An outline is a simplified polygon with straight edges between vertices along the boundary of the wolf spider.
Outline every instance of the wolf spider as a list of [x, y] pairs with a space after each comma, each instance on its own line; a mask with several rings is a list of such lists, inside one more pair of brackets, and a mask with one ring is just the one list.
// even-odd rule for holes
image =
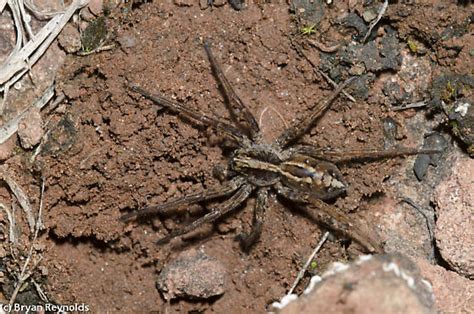
[[157, 243], [165, 243], [176, 237], [187, 233], [206, 223], [213, 222], [235, 209], [254, 193], [256, 193], [256, 204], [253, 211], [253, 220], [250, 232], [238, 235], [243, 249], [248, 249], [260, 236], [268, 197], [270, 193], [274, 193], [286, 199], [313, 210], [329, 228], [342, 233], [360, 244], [371, 252], [383, 252], [381, 245], [359, 229], [354, 223], [335, 208], [323, 201], [333, 199], [345, 192], [347, 185], [335, 164], [352, 160], [371, 159], [417, 154], [424, 151], [418, 149], [402, 148], [387, 150], [352, 150], [338, 151], [321, 149], [304, 144], [294, 145], [314, 124], [347, 85], [353, 81], [354, 77], [340, 84], [326, 101], [316, 105], [311, 114], [286, 129], [271, 143], [265, 142], [255, 118], [237, 95], [221, 69], [211, 50], [209, 43], [205, 41], [204, 45], [212, 70], [221, 89], [235, 126], [230, 124], [219, 118], [214, 118], [176, 102], [157, 95], [153, 95], [134, 85], [129, 86], [132, 90], [160, 105], [179, 114], [213, 128], [235, 142], [237, 147], [230, 157], [228, 168], [227, 181], [222, 184], [197, 193], [190, 194], [164, 203], [126, 214], [121, 217], [123, 221], [158, 213], [199, 202], [224, 197], [229, 198], [190, 224], [172, 231]]

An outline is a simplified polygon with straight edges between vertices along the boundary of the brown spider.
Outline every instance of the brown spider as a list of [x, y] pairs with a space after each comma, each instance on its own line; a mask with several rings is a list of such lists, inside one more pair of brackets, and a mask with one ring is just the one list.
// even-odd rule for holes
[[249, 197], [252, 193], [256, 193], [256, 203], [253, 214], [253, 222], [249, 233], [243, 233], [238, 236], [244, 249], [248, 249], [259, 237], [264, 217], [264, 212], [270, 191], [310, 209], [316, 209], [318, 214], [327, 226], [353, 239], [371, 252], [383, 252], [381, 245], [364, 233], [334, 207], [323, 201], [335, 198], [345, 192], [347, 186], [335, 163], [361, 159], [370, 159], [408, 155], [427, 152], [419, 149], [399, 148], [395, 150], [356, 150], [342, 151], [326, 150], [307, 145], [294, 145], [315, 123], [339, 94], [354, 78], [350, 78], [338, 86], [330, 97], [326, 101], [316, 105], [312, 113], [287, 129], [271, 143], [266, 143], [254, 117], [236, 94], [212, 53], [209, 45], [206, 41], [204, 46], [214, 74], [221, 88], [231, 116], [238, 127], [229, 124], [223, 120], [211, 117], [181, 104], [147, 92], [136, 86], [129, 86], [132, 90], [168, 109], [200, 122], [217, 130], [233, 141], [238, 147], [232, 154], [229, 161], [227, 181], [220, 186], [172, 200], [159, 205], [151, 206], [139, 211], [128, 213], [121, 217], [123, 221], [142, 216], [159, 213], [182, 206], [222, 197], [230, 197], [221, 204], [190, 224], [171, 232], [157, 243], [164, 243], [176, 237], [187, 233], [206, 223], [213, 222], [235, 209]]

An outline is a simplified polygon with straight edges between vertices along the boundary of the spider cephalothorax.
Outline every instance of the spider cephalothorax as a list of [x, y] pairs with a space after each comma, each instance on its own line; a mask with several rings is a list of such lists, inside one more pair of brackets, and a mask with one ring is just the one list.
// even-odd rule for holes
[[420, 153], [419, 149], [399, 148], [395, 150], [333, 151], [319, 149], [313, 146], [296, 144], [299, 139], [310, 129], [339, 94], [354, 79], [351, 78], [340, 84], [329, 98], [314, 107], [311, 114], [288, 128], [271, 143], [265, 143], [257, 122], [254, 117], [236, 94], [221, 70], [210, 49], [209, 44], [205, 42], [204, 46], [210, 61], [212, 69], [222, 90], [232, 118], [237, 126], [230, 124], [221, 119], [214, 118], [170, 100], [147, 92], [136, 86], [131, 86], [132, 90], [168, 109], [216, 129], [234, 142], [238, 147], [230, 157], [228, 180], [221, 185], [198, 193], [192, 194], [124, 215], [122, 219], [127, 220], [140, 216], [160, 213], [181, 206], [226, 196], [226, 200], [203, 216], [187, 226], [173, 231], [158, 242], [163, 243], [177, 236], [190, 232], [204, 223], [213, 222], [237, 207], [255, 192], [257, 200], [255, 206], [251, 232], [239, 235], [243, 247], [247, 249], [257, 240], [261, 232], [265, 209], [269, 193], [273, 193], [311, 209], [317, 210], [326, 217], [324, 223], [335, 230], [344, 234], [358, 242], [371, 252], [382, 250], [378, 242], [374, 241], [334, 207], [322, 201], [337, 197], [346, 190], [347, 186], [335, 163], [351, 160], [389, 157]]

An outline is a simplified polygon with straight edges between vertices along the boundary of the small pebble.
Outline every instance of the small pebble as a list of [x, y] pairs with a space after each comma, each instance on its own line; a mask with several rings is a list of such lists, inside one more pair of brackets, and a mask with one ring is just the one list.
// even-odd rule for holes
[[367, 10], [363, 13], [363, 17], [364, 21], [368, 23], [375, 19], [377, 16], [377, 14], [373, 11], [375, 10], [370, 9], [368, 10]]
[[184, 6], [188, 7], [192, 6], [194, 1], [192, 0], [174, 0], [175, 5], [182, 7]]
[[42, 124], [43, 124], [39, 108], [33, 107], [30, 111], [23, 116], [20, 121], [18, 127], [18, 135], [20, 139], [20, 142], [23, 148], [29, 149], [38, 144], [43, 136], [44, 132]]
[[163, 295], [166, 300], [169, 300], [181, 297], [189, 299], [206, 299], [224, 294], [227, 274], [224, 265], [219, 261], [214, 258], [207, 255], [204, 252], [193, 249], [182, 253], [177, 258], [166, 265], [160, 274], [157, 282], [157, 286], [159, 290]]
[[69, 23], [65, 25], [65, 26], [61, 32], [58, 39], [60, 45], [66, 52], [71, 54], [74, 53], [78, 52], [81, 48], [81, 43], [79, 30], [73, 25]]
[[203, 10], [207, 9], [209, 5], [208, 0], [199, 0], [199, 5], [201, 10]]
[[[419, 154], [415, 160], [414, 169], [415, 175], [420, 182], [424, 177], [428, 169], [429, 165], [437, 166], [441, 155], [441, 153], [435, 153], [433, 154]], [[424, 139], [423, 149], [444, 150], [447, 146], [447, 142], [445, 138], [439, 133], [435, 132]]]

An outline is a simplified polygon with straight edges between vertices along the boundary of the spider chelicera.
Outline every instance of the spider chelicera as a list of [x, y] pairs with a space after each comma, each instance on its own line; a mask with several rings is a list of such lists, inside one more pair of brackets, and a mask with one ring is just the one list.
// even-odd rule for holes
[[383, 252], [381, 244], [374, 240], [335, 207], [325, 202], [339, 196], [345, 192], [347, 185], [336, 163], [365, 159], [376, 159], [429, 152], [421, 149], [401, 148], [386, 150], [381, 149], [337, 151], [317, 148], [313, 146], [297, 143], [304, 134], [310, 130], [319, 118], [347, 85], [353, 81], [354, 77], [350, 78], [338, 86], [328, 99], [314, 106], [312, 113], [286, 129], [271, 143], [265, 142], [255, 118], [237, 95], [226, 78], [212, 52], [209, 43], [205, 42], [204, 47], [210, 62], [212, 70], [222, 91], [235, 126], [219, 118], [214, 118], [176, 102], [157, 95], [153, 95], [134, 85], [130, 86], [131, 90], [174, 112], [213, 128], [234, 142], [237, 147], [229, 159], [226, 181], [219, 185], [200, 192], [173, 199], [167, 202], [123, 215], [121, 219], [126, 221], [139, 217], [162, 213], [169, 210], [199, 202], [224, 197], [229, 197], [210, 211], [190, 224], [172, 231], [157, 243], [165, 243], [176, 237], [190, 232], [205, 223], [211, 223], [235, 209], [255, 192], [256, 202], [253, 212], [253, 220], [250, 232], [238, 235], [242, 248], [248, 250], [259, 237], [261, 232], [267, 200], [270, 193], [274, 193], [301, 206], [316, 213], [326, 226], [353, 239], [370, 252]]

